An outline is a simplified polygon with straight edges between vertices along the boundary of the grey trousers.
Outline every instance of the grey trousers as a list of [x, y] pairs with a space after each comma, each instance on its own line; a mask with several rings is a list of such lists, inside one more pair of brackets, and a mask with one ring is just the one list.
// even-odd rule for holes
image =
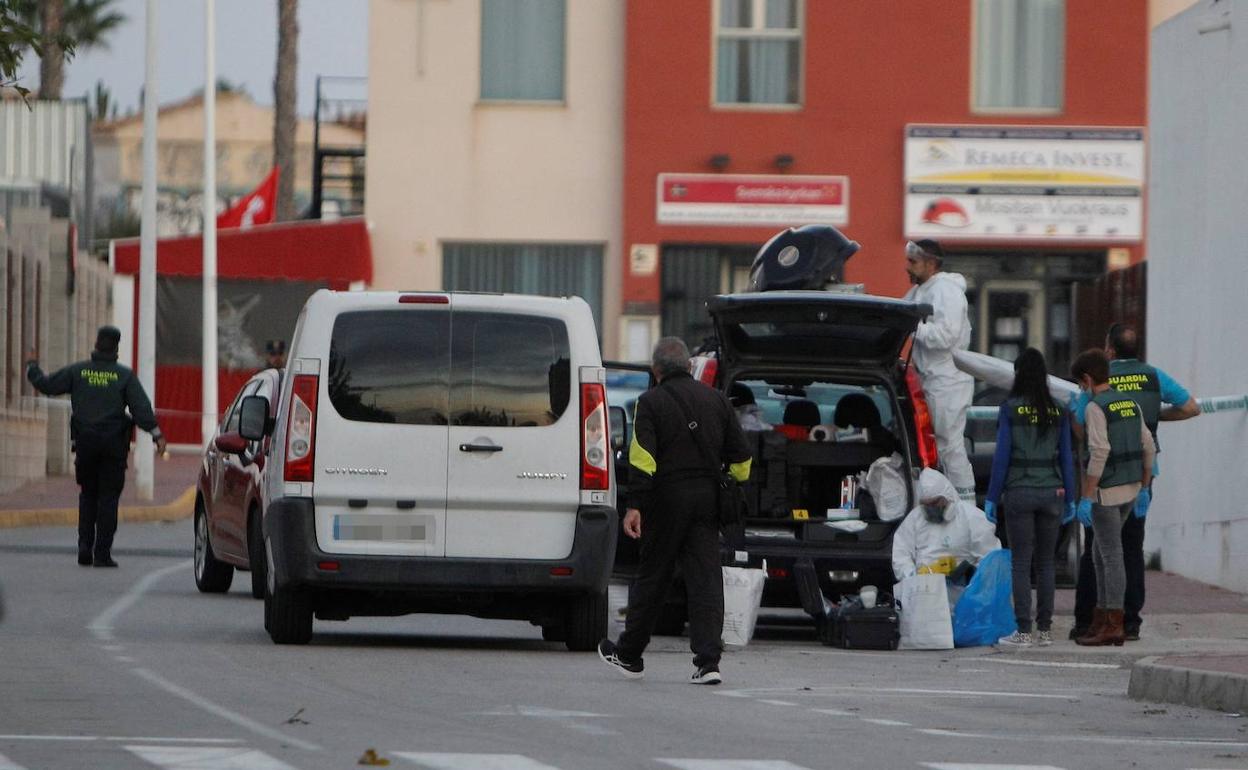
[[1060, 530], [1064, 499], [1058, 497], [1059, 489], [1019, 487], [1007, 490], [1004, 502], [1005, 523], [1012, 560], [1012, 589], [1015, 615], [1019, 631], [1026, 633], [1032, 631], [1031, 572], [1034, 559], [1037, 580], [1035, 624], [1040, 631], [1050, 631], [1052, 621], [1055, 587], [1055, 552]]
[[1110, 610], [1123, 610], [1126, 581], [1122, 542], [1122, 528], [1128, 517], [1133, 515], [1135, 500], [1118, 506], [1093, 505], [1093, 557], [1097, 586], [1097, 607]]

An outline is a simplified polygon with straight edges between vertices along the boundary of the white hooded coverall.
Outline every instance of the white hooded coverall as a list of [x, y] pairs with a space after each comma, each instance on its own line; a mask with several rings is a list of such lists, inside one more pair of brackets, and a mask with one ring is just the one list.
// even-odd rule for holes
[[909, 513], [894, 534], [892, 556], [893, 569], [898, 581], [916, 574], [921, 567], [929, 565], [946, 556], [952, 557], [955, 563], [967, 561], [975, 565], [988, 553], [1001, 547], [994, 528], [983, 512], [970, 503], [961, 500], [950, 481], [941, 473], [929, 468], [922, 471], [919, 481], [919, 500], [942, 498], [948, 501], [943, 523], [931, 523], [925, 517], [921, 503]]
[[933, 316], [917, 326], [912, 360], [919, 374], [933, 424], [939, 458], [948, 477], [963, 499], [974, 500], [975, 482], [971, 465], [966, 453], [964, 435], [968, 409], [973, 398], [974, 378], [958, 369], [953, 360], [953, 350], [965, 350], [969, 347], [971, 328], [968, 313], [965, 278], [958, 273], [939, 272], [923, 283], [912, 287], [905, 296], [906, 300], [933, 305]]

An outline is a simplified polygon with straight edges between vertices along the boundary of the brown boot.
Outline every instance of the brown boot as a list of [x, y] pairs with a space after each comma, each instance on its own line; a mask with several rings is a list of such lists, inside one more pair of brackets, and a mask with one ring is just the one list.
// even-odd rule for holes
[[1075, 639], [1077, 645], [1087, 645], [1091, 639], [1097, 638], [1100, 634], [1105, 624], [1106, 616], [1106, 611], [1100, 607], [1094, 607], [1092, 619], [1087, 631], [1082, 635]]
[[1122, 609], [1105, 611], [1105, 621], [1099, 633], [1095, 636], [1082, 638], [1076, 642], [1086, 646], [1122, 646], [1124, 642], [1124, 613]]

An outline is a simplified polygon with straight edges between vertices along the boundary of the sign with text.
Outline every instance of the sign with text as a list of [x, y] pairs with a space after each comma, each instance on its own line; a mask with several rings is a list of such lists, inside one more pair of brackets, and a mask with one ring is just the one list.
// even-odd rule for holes
[[751, 175], [662, 173], [658, 175], [656, 213], [659, 224], [736, 225], [794, 225], [815, 224], [844, 225], [848, 223], [849, 181], [845, 176]]
[[1023, 126], [967, 126], [908, 125], [905, 132], [905, 234], [908, 238], [1139, 242], [1143, 234], [1143, 194], [1145, 182], [1144, 130], [1139, 128], [1087, 128]]

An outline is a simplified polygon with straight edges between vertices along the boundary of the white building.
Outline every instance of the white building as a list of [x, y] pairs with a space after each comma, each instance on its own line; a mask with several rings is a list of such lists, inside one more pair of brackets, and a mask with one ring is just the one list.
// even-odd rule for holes
[[621, 221], [624, 73], [624, 3], [547, 0], [372, 0], [370, 7], [369, 95], [367, 137], [366, 213], [371, 229], [376, 287], [393, 289], [514, 291], [584, 297], [594, 310], [606, 352], [615, 351], [622, 233]]

